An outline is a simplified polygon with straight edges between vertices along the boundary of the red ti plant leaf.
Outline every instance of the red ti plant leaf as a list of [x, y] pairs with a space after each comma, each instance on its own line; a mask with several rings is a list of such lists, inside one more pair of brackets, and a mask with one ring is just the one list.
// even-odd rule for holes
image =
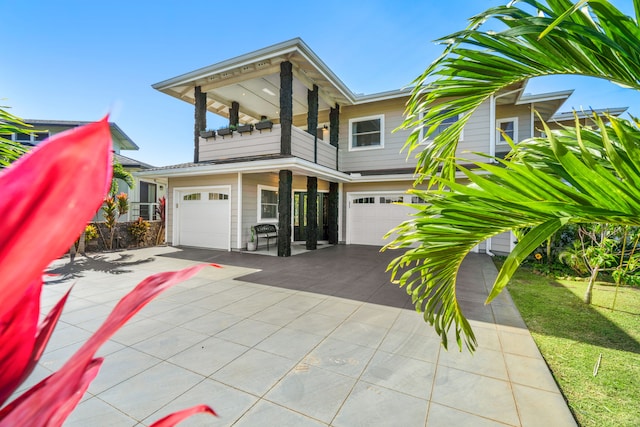
[[[131, 292], [121, 299], [102, 325], [89, 339], [65, 364], [61, 369], [38, 384], [0, 411], [0, 427], [20, 425], [41, 425], [45, 419], [50, 421], [45, 425], [56, 426], [60, 425], [77, 404], [88, 385], [84, 383], [95, 362], [94, 355], [101, 345], [106, 341], [128, 320], [161, 292], [178, 283], [191, 277], [207, 265], [201, 264], [173, 272], [158, 273], [148, 277], [139, 284]], [[50, 420], [60, 420], [59, 424], [54, 423]], [[219, 268], [217, 264], [209, 264]], [[79, 389], [83, 390], [78, 396]]]
[[10, 311], [4, 313], [0, 318], [0, 407], [21, 383], [23, 379], [23, 372], [27, 369], [36, 337], [37, 326], [39, 315], [39, 310], [41, 287], [41, 281], [35, 280], [27, 289], [19, 303]]
[[111, 164], [111, 136], [108, 122], [106, 118], [101, 121], [55, 135], [41, 144], [0, 173], [0, 186], [2, 193], [0, 200], [0, 216], [2, 223], [0, 230], [0, 277], [2, 281], [0, 288], [0, 318], [18, 303], [30, 283], [41, 278], [42, 272], [50, 262], [65, 253], [82, 231], [99, 207], [110, 186], [112, 169]]
[[15, 390], [31, 373], [42, 355], [70, 293], [70, 288], [49, 313], [45, 319], [37, 328], [37, 335], [35, 331], [39, 316], [40, 295], [42, 287], [41, 282], [37, 281], [30, 286], [22, 301], [15, 307], [18, 318], [11, 312], [9, 317], [0, 321], [0, 340], [3, 344], [0, 348], [0, 407]]
[[209, 413], [217, 417], [217, 414], [209, 406], [205, 405], [198, 405], [193, 407], [173, 413], [153, 423], [150, 427], [169, 427], [173, 426], [194, 414], [199, 413]]

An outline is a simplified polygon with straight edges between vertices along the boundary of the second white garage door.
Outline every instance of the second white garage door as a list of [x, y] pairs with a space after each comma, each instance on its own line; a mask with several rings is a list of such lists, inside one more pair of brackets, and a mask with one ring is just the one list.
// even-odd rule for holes
[[176, 213], [177, 225], [176, 229], [177, 235], [175, 240], [178, 245], [207, 248], [229, 250], [230, 246], [230, 190], [226, 188], [217, 188], [212, 188], [193, 190], [183, 190], [177, 191], [177, 208]]
[[396, 202], [403, 202], [404, 197], [411, 198], [402, 194], [391, 193], [389, 194], [348, 194], [347, 198], [348, 202], [348, 222], [347, 227], [348, 243], [381, 246], [389, 243], [392, 239], [383, 239], [384, 234], [409, 218], [414, 209], [396, 204]]

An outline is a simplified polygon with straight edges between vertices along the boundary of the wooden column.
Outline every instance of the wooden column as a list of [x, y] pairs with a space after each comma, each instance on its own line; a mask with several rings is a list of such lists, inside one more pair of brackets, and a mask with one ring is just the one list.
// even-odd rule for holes
[[233, 126], [237, 126], [239, 122], [239, 103], [235, 101], [233, 101], [229, 110], [229, 123], [230, 127]]
[[308, 90], [308, 104], [307, 127], [307, 132], [311, 134], [314, 138], [314, 163], [317, 163], [317, 139], [318, 117], [318, 86], [314, 84], [313, 86], [313, 90]]
[[331, 244], [338, 244], [339, 240], [338, 231], [339, 205], [339, 184], [334, 182], [330, 182], [330, 187], [328, 205], [328, 242]]
[[292, 135], [293, 104], [292, 100], [293, 96], [293, 81], [292, 64], [288, 60], [280, 64], [281, 69], [280, 76], [280, 114], [281, 136], [281, 155], [291, 155], [291, 147], [292, 143], [291, 139]]
[[279, 177], [278, 210], [278, 256], [283, 257], [291, 256], [291, 231], [292, 223], [291, 219], [292, 203], [292, 172], [289, 170], [279, 170]]
[[306, 214], [306, 250], [313, 250], [317, 249], [318, 233], [318, 228], [317, 187], [317, 177], [307, 177], [307, 199], [305, 216]]
[[206, 92], [202, 92], [200, 86], [196, 86], [194, 90], [195, 107], [194, 122], [194, 161], [195, 163], [199, 162], [199, 147], [200, 131], [206, 130], [206, 107], [207, 97]]
[[336, 147], [336, 170], [339, 170], [339, 109], [339, 105], [336, 103], [335, 108], [331, 108], [329, 116], [330, 120], [330, 144]]

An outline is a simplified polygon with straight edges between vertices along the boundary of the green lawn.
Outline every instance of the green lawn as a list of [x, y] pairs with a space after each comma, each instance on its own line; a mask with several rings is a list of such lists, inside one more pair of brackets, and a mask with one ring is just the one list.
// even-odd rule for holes
[[[508, 288], [539, 348], [551, 369], [575, 416], [581, 426], [640, 426], [640, 290], [632, 288], [619, 288], [615, 311], [611, 310], [616, 287], [603, 284], [594, 289], [592, 306], [587, 306], [582, 301], [587, 282], [554, 279], [534, 274], [524, 266], [513, 278]], [[602, 357], [597, 376], [593, 376], [594, 368], [601, 353]]]

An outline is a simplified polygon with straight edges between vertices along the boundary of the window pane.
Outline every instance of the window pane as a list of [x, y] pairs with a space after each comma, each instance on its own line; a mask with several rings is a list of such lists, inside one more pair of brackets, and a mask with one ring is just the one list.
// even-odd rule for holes
[[506, 122], [502, 122], [498, 125], [500, 130], [504, 131], [499, 133], [500, 142], [505, 142], [506, 144], [505, 134], [504, 136], [503, 132], [509, 137], [511, 140], [515, 140], [514, 135], [514, 131], [515, 125], [513, 121], [508, 121]]
[[35, 140], [36, 141], [41, 142], [39, 141], [43, 141], [49, 137], [49, 132], [38, 132], [34, 134]]
[[[459, 116], [455, 115], [457, 116], [450, 117], [446, 119], [445, 119], [439, 124], [431, 135], [429, 135], [429, 139], [432, 139], [436, 137], [453, 124], [459, 120]], [[452, 110], [446, 110], [442, 113], [447, 113]]]
[[17, 133], [15, 137], [16, 142], [17, 141], [26, 142], [30, 142], [31, 140], [31, 134]]
[[366, 120], [353, 123], [353, 130], [354, 134], [366, 133], [371, 132], [380, 132], [380, 119], [373, 119], [371, 120]]
[[273, 203], [277, 204], [278, 200], [278, 194], [276, 191], [268, 190], [263, 189], [261, 192], [261, 200], [263, 204], [266, 203]]
[[201, 200], [201, 193], [191, 193], [193, 194], [188, 194], [183, 196], [183, 200], [188, 201], [197, 200]]
[[352, 123], [351, 133], [352, 135], [352, 146], [356, 147], [377, 146], [381, 145], [381, 119], [371, 119], [369, 120], [364, 120]]
[[261, 215], [262, 219], [277, 219], [277, 205], [267, 205], [263, 204], [262, 207]]

